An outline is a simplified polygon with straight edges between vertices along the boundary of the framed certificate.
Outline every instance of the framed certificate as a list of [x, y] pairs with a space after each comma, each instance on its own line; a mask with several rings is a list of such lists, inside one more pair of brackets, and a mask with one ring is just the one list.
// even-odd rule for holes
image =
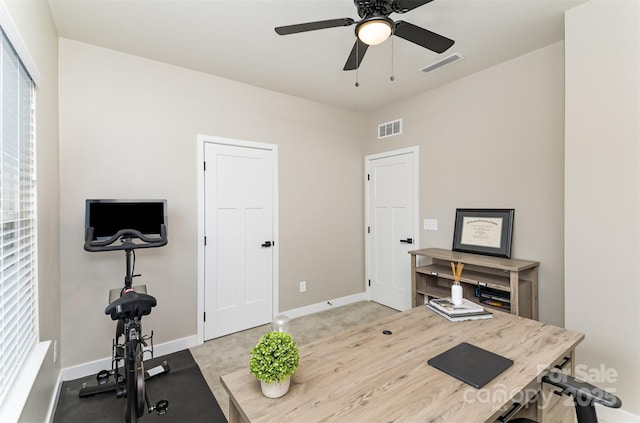
[[515, 209], [456, 209], [456, 215], [452, 250], [457, 251], [509, 258], [511, 257], [511, 250], [514, 214]]

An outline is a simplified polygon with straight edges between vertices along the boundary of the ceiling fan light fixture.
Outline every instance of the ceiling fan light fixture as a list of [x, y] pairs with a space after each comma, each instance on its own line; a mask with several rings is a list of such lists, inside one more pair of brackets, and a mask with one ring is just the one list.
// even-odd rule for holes
[[380, 44], [388, 39], [392, 35], [393, 21], [385, 16], [375, 16], [361, 21], [356, 27], [356, 35], [360, 41], [368, 45], [372, 46]]

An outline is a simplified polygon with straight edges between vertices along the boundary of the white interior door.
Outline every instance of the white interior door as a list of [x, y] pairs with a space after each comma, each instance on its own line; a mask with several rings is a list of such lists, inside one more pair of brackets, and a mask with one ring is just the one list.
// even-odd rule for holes
[[204, 340], [210, 339], [267, 323], [272, 320], [273, 300], [274, 226], [273, 211], [274, 171], [274, 152], [269, 150], [211, 143], [205, 143], [204, 199], [205, 217], [204, 287], [205, 305]]
[[417, 151], [410, 149], [366, 157], [367, 233], [367, 270], [368, 290], [371, 300], [402, 311], [411, 308], [411, 290], [410, 257], [408, 251], [417, 248]]

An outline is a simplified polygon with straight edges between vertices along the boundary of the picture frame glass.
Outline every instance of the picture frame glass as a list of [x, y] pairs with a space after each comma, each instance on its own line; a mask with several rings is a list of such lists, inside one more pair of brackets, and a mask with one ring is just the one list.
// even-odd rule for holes
[[454, 251], [466, 252], [510, 258], [512, 240], [514, 209], [457, 209], [455, 223], [453, 246]]

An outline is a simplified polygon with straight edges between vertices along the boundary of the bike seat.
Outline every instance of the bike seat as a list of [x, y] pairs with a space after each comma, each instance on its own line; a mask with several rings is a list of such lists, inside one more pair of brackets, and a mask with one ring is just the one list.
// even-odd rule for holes
[[131, 291], [126, 293], [121, 297], [108, 305], [105, 310], [105, 314], [110, 315], [112, 320], [129, 319], [136, 317], [140, 318], [151, 313], [151, 309], [156, 306], [156, 299], [152, 296]]

